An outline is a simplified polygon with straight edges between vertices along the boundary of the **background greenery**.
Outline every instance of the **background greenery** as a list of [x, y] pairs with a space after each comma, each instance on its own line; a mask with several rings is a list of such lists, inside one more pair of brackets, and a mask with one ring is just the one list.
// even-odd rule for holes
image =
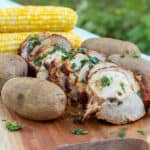
[[150, 0], [14, 0], [16, 1], [26, 5], [26, 4], [47, 5], [58, 5], [71, 7], [77, 11], [79, 15], [78, 26], [97, 34], [101, 36], [105, 36], [109, 37], [118, 38], [124, 40], [128, 40], [133, 42], [137, 44], [143, 52], [150, 55]]

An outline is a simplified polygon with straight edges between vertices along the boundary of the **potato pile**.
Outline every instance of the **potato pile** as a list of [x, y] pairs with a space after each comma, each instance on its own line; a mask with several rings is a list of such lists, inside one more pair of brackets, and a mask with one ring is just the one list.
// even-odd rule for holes
[[64, 113], [66, 106], [67, 101], [66, 96], [61, 88], [56, 85], [56, 84], [49, 82], [45, 80], [41, 80], [36, 78], [25, 77], [23, 76], [27, 76], [28, 70], [28, 66], [24, 59], [18, 55], [5, 54], [1, 54], [0, 57], [0, 89], [1, 93], [2, 101], [6, 106], [15, 112], [23, 117], [34, 120], [48, 120], [55, 119], [59, 117]]
[[122, 41], [117, 39], [107, 38], [92, 38], [86, 40], [82, 43], [82, 47], [85, 48], [98, 51], [98, 52], [106, 54], [108, 56], [108, 60], [127, 69], [131, 70], [134, 72], [142, 74], [148, 76], [150, 76], [150, 61], [145, 60], [141, 58], [141, 53], [138, 47], [133, 43], [126, 41]]

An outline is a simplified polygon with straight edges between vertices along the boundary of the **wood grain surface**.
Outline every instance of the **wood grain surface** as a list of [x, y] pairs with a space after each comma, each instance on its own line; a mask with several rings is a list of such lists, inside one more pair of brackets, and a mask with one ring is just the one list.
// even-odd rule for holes
[[149, 150], [149, 146], [147, 142], [141, 139], [130, 138], [126, 138], [124, 139], [113, 139], [94, 142], [87, 142], [79, 144], [68, 145], [58, 148], [58, 150]]
[[[113, 125], [105, 123], [101, 121], [93, 120], [89, 120], [85, 122], [86, 123], [80, 125], [76, 124], [73, 123], [73, 120], [70, 116], [69, 118], [65, 116], [53, 121], [42, 122], [38, 122], [25, 119], [21, 117], [9, 110], [2, 103], [0, 98], [0, 150], [53, 150], [66, 144], [73, 144], [85, 142], [102, 140], [118, 138], [118, 132], [122, 129], [124, 129], [126, 134], [126, 138], [128, 137], [144, 139], [150, 143], [150, 114], [148, 114], [142, 119], [134, 123], [126, 125], [120, 126]], [[13, 120], [20, 124], [24, 126], [24, 127], [21, 131], [11, 132], [7, 131], [6, 127], [5, 129], [5, 124], [3, 120]], [[89, 131], [89, 134], [85, 135], [73, 135], [70, 131], [75, 128], [81, 128]], [[145, 134], [146, 135], [142, 135], [137, 132], [137, 130], [143, 130]]]

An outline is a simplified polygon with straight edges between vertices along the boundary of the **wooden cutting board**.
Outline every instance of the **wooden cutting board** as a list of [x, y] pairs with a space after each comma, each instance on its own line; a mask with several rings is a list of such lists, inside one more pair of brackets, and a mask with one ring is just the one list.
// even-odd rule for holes
[[[73, 123], [73, 119], [71, 117], [69, 118], [65, 117], [65, 116], [59, 119], [52, 121], [42, 122], [38, 122], [24, 119], [6, 108], [2, 103], [0, 97], [0, 150], [54, 150], [58, 147], [62, 146], [66, 144], [74, 144], [83, 142], [94, 141], [118, 138], [118, 132], [122, 129], [124, 129], [127, 137], [139, 138], [147, 140], [150, 144], [150, 114], [148, 114], [142, 119], [134, 123], [126, 125], [120, 126], [113, 125], [105, 123], [101, 121], [93, 120], [89, 120], [84, 123], [85, 124], [78, 125]], [[25, 127], [20, 131], [14, 132], [10, 132], [5, 128], [5, 124], [3, 120], [14, 120], [18, 123], [23, 125]], [[70, 131], [75, 128], [81, 128], [89, 131], [89, 135], [73, 135]], [[140, 129], [144, 130], [145, 134], [146, 135], [141, 135], [136, 131]]]

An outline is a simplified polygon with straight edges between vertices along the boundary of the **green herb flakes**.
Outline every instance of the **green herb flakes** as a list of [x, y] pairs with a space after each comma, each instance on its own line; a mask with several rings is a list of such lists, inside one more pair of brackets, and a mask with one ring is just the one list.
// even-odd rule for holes
[[33, 59], [34, 64], [40, 66], [42, 62], [42, 60], [49, 54], [47, 53], [43, 54], [42, 56], [40, 56], [34, 60]]
[[93, 64], [89, 63], [89, 69], [93, 68]]
[[142, 95], [140, 90], [139, 90], [135, 93], [140, 97], [142, 96]]
[[92, 64], [97, 64], [100, 60], [96, 57], [89, 56], [89, 62], [94, 63]]
[[107, 76], [103, 76], [101, 79], [101, 83], [102, 87], [110, 86], [110, 80]]
[[130, 53], [130, 56], [134, 58], [139, 58], [139, 57], [133, 49]]
[[81, 61], [81, 68], [89, 61], [86, 59], [82, 60]]
[[126, 92], [124, 83], [122, 81], [120, 84], [121, 88], [124, 93]]
[[125, 130], [120, 130], [118, 133], [118, 137], [123, 138], [127, 135], [126, 134]]
[[77, 67], [76, 63], [72, 63], [71, 68], [73, 69]]
[[64, 56], [61, 57], [61, 58], [64, 62], [67, 58], [68, 60], [68, 57], [64, 55]]
[[77, 53], [80, 53], [85, 54], [86, 49], [84, 48], [78, 48], [77, 51]]
[[36, 45], [40, 45], [41, 43], [41, 42], [38, 36], [34, 35], [35, 36], [30, 36], [29, 38], [28, 51], [30, 52]]
[[63, 61], [67, 59], [71, 59], [70, 60], [74, 58], [74, 54], [71, 52], [64, 52], [64, 56], [63, 54], [62, 59]]
[[67, 52], [65, 48], [61, 46], [56, 46], [53, 48], [53, 52], [60, 51], [64, 53]]
[[86, 84], [87, 84], [87, 82], [84, 78], [83, 80], [82, 78], [81, 83]]
[[64, 56], [62, 56], [62, 60], [70, 59], [70, 60], [74, 58], [74, 54], [71, 52], [64, 52]]
[[145, 132], [142, 130], [137, 130], [137, 134], [138, 133], [142, 135], [145, 135]]
[[[46, 58], [47, 56], [50, 55], [56, 52], [56, 51], [60, 51], [65, 54], [65, 53], [70, 53], [65, 50], [66, 49], [60, 46], [55, 46], [51, 51], [49, 51], [35, 59], [35, 60], [33, 60], [33, 62], [36, 65], [40, 66], [41, 64], [43, 59]], [[67, 57], [66, 59], [68, 59], [68, 56], [65, 55], [62, 59], [65, 59], [64, 57]], [[69, 57], [71, 57], [70, 55]], [[69, 55], [69, 54], [68, 55]]]
[[78, 128], [75, 128], [77, 129], [73, 129], [71, 132], [72, 134], [79, 135], [85, 135], [89, 133], [87, 132], [89, 131]]
[[122, 54], [121, 53], [120, 58], [124, 58], [125, 56], [126, 55]]
[[12, 132], [13, 131], [17, 131], [22, 129], [23, 127], [15, 122], [16, 121], [7, 121], [6, 120], [5, 125], [9, 132], [10, 130]]

